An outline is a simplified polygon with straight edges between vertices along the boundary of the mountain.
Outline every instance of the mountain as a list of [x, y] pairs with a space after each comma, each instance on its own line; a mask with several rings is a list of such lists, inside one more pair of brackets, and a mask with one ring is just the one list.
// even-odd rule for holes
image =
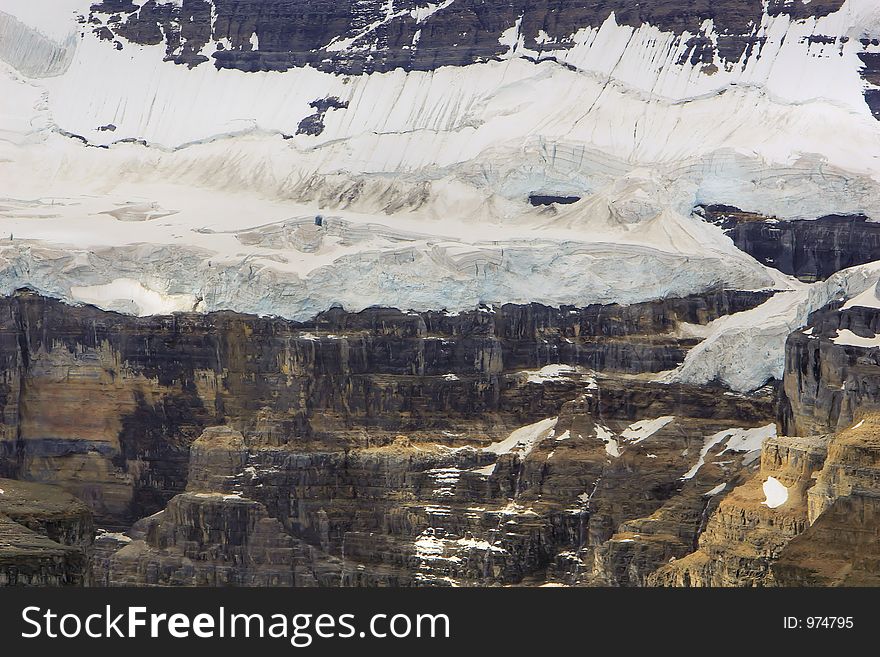
[[[811, 530], [806, 479], [767, 459], [780, 448], [833, 459], [828, 440], [876, 409], [873, 310], [879, 305], [880, 107], [880, 8], [874, 0], [343, 0], [56, 0], [50, 8], [27, 0], [1, 0], [0, 25], [0, 354], [3, 375], [0, 475], [61, 487], [85, 502], [104, 533], [82, 553], [95, 566], [59, 578], [69, 582], [148, 583], [473, 584], [563, 582], [571, 584], [802, 583], [812, 580], [798, 560], [831, 530]], [[706, 555], [730, 550], [723, 514], [756, 513], [758, 525], [790, 510], [786, 536], [771, 535], [774, 559], [705, 569]], [[242, 543], [196, 570], [185, 561], [219, 549], [182, 539], [207, 517], [234, 526]], [[787, 510], [761, 504], [764, 479], [798, 487]], [[239, 487], [219, 486], [211, 474], [215, 448], [222, 463], [238, 463]], [[263, 566], [272, 546], [285, 550], [282, 571]], [[255, 567], [230, 574], [224, 563], [244, 559]], [[499, 519], [510, 517], [517, 527], [499, 540]], [[298, 478], [303, 463], [313, 468], [314, 481]], [[410, 504], [405, 519], [394, 510], [399, 498]]]

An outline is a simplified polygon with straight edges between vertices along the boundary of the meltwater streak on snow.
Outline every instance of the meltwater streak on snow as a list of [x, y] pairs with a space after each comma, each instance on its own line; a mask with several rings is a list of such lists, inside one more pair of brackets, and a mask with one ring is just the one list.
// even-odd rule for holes
[[788, 488], [783, 485], [780, 481], [773, 477], [769, 477], [763, 484], [763, 489], [766, 499], [761, 503], [771, 508], [776, 508], [785, 504], [788, 499], [789, 493]]
[[[637, 163], [679, 162], [727, 147], [781, 166], [793, 165], [799, 153], [821, 153], [830, 165], [876, 175], [879, 167], [870, 145], [878, 143], [877, 126], [862, 98], [857, 62], [838, 57], [852, 69], [847, 77], [835, 67], [833, 81], [848, 79], [851, 97], [828, 100], [824, 95], [832, 81], [818, 72], [813, 77], [827, 82], [813, 99], [776, 101], [760, 87], [738, 86], [721, 93], [685, 95], [665, 101], [650, 88], [642, 90], [546, 62], [539, 65], [517, 60], [409, 73], [399, 70], [388, 73], [342, 78], [306, 68], [280, 73], [248, 73], [205, 66], [189, 69], [164, 62], [162, 47], [129, 46], [120, 52], [87, 33], [66, 75], [46, 81], [53, 113], [60, 128], [101, 145], [131, 137], [170, 149], [226, 135], [257, 131], [295, 135], [299, 121], [314, 112], [308, 103], [331, 95], [349, 103], [349, 109], [327, 113], [324, 132], [317, 137], [296, 134], [290, 143], [319, 162], [325, 173], [342, 168], [362, 172], [415, 171], [429, 166], [446, 167], [467, 162], [504, 143], [519, 144], [531, 134], [558, 145], [586, 143], [606, 154]], [[117, 126], [114, 132], [97, 130], [106, 123]], [[707, 78], [685, 66], [690, 78]], [[616, 27], [624, 37], [629, 30]]]
[[63, 74], [71, 63], [77, 45], [76, 35], [72, 32], [60, 41], [55, 40], [21, 22], [18, 18], [4, 12], [0, 7], [0, 61], [6, 62], [24, 75], [34, 78], [43, 78]]
[[0, 14], [6, 14], [14, 17], [23, 24], [52, 40], [60, 43], [76, 32], [79, 26], [76, 21], [77, 15], [88, 15], [91, 0], [1, 0], [0, 5]]

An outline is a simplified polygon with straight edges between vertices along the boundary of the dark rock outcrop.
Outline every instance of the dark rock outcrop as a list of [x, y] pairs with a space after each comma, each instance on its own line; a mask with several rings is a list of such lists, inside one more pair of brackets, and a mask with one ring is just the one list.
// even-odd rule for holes
[[341, 448], [359, 433], [374, 432], [390, 442], [398, 432], [456, 432], [458, 428], [512, 427], [555, 415], [563, 403], [577, 395], [577, 378], [561, 376], [535, 386], [522, 371], [560, 363], [571, 367], [635, 373], [672, 369], [696, 341], [676, 338], [679, 322], [705, 323], [719, 316], [758, 305], [768, 294], [724, 291], [704, 296], [633, 305], [553, 309], [538, 305], [487, 308], [454, 316], [442, 312], [410, 313], [377, 308], [356, 314], [331, 309], [308, 324], [227, 313], [136, 318], [85, 307], [74, 308], [26, 293], [0, 301], [0, 474], [57, 483], [86, 501], [105, 525], [118, 528], [159, 510], [186, 487], [190, 445], [205, 427], [226, 424], [269, 445], [317, 443]]
[[[165, 44], [168, 61], [193, 67], [212, 58], [217, 67], [250, 71], [281, 70], [308, 65], [345, 75], [396, 69], [433, 70], [442, 66], [460, 66], [489, 60], [507, 53], [510, 47], [499, 42], [503, 32], [516, 26], [526, 48], [539, 53], [547, 50], [548, 39], [555, 50], [569, 48], [575, 43], [570, 37], [581, 28], [598, 28], [613, 14], [618, 24], [635, 27], [648, 24], [679, 35], [690, 34], [683, 60], [712, 62], [716, 53], [722, 60], [735, 63], [745, 54], [752, 56], [763, 39], [756, 32], [766, 10], [760, 0], [727, 0], [721, 3], [692, 0], [685, 2], [617, 0], [602, 2], [568, 2], [561, 0], [486, 2], [475, 0], [454, 0], [448, 4], [409, 0], [395, 1], [391, 15], [385, 2], [378, 0], [347, 0], [331, 3], [279, 0], [272, 2], [217, 0], [189, 0], [181, 6], [150, 0], [138, 8], [128, 0], [106, 0], [92, 5], [89, 22], [96, 34], [111, 41], [119, 37], [136, 44]], [[807, 3], [773, 0], [765, 7], [770, 16], [787, 15], [796, 20], [825, 16], [840, 9], [844, 0], [817, 0]], [[718, 39], [698, 38], [707, 19], [713, 21]], [[347, 48], [336, 48], [342, 42], [349, 44]]]
[[[721, 480], [735, 479], [743, 455], [732, 452], [716, 462], [709, 460], [696, 478], [681, 479], [696, 459], [706, 435], [737, 424], [740, 409], [744, 416], [772, 408], [770, 400], [731, 395], [727, 404], [711, 406], [712, 393], [693, 388], [670, 393], [671, 386], [633, 382], [648, 408], [672, 410], [667, 404], [676, 399], [678, 416], [664, 419], [642, 436], [633, 433], [632, 407], [617, 405], [623, 414], [592, 415], [598, 407], [587, 400], [614, 389], [613, 380], [598, 379], [581, 398], [564, 405], [560, 415], [519, 430], [521, 446], [511, 439], [505, 449], [445, 446], [449, 438], [418, 432], [397, 436], [392, 442], [371, 446], [349, 434], [346, 450], [316, 442], [268, 445], [224, 427], [208, 428], [192, 446], [188, 491], [173, 498], [165, 510], [135, 524], [130, 541], [108, 559], [106, 578], [110, 584], [260, 585], [427, 586], [512, 584], [547, 578], [579, 583], [639, 584], [671, 555], [691, 552], [708, 500], [703, 494]], [[479, 445], [485, 433], [461, 428], [454, 440]], [[642, 552], [607, 555], [609, 546], [630, 544]], [[657, 511], [663, 520], [647, 518]]]
[[780, 430], [789, 435], [810, 435], [834, 432], [853, 425], [860, 414], [880, 409], [880, 342], [878, 337], [877, 346], [871, 346], [872, 339], [880, 333], [880, 308], [858, 306], [842, 309], [840, 302], [835, 302], [810, 316], [809, 326], [790, 335], [786, 342], [786, 357], [779, 412]]
[[745, 212], [731, 206], [713, 205], [700, 207], [696, 210], [705, 220], [720, 226], [739, 248], [764, 264], [808, 282], [823, 280], [845, 268], [880, 260], [880, 223], [871, 221], [863, 215], [830, 215], [808, 220], [779, 220], [758, 214]]
[[56, 487], [0, 478], [0, 586], [12, 585], [27, 586], [81, 586], [90, 582], [90, 561], [94, 531], [91, 513], [84, 504]]

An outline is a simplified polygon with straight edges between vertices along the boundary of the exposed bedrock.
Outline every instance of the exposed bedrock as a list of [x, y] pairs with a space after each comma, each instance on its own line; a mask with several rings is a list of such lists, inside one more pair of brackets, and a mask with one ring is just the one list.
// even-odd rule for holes
[[136, 523], [129, 533], [129, 539], [101, 565], [106, 570], [97, 573], [101, 580], [110, 585], [243, 586], [288, 586], [308, 583], [303, 577], [295, 578], [296, 567], [303, 561], [303, 545], [285, 532], [279, 520], [268, 516], [265, 506], [257, 501], [242, 498], [234, 483], [245, 467], [247, 456], [244, 438], [239, 432], [227, 427], [213, 427], [205, 430], [192, 446], [187, 492], [172, 497], [165, 509]]
[[720, 226], [739, 248], [764, 264], [808, 282], [824, 280], [836, 272], [850, 267], [880, 260], [880, 223], [871, 221], [863, 215], [832, 215], [802, 220], [781, 220], [723, 205], [698, 206], [697, 211], [705, 220]]
[[807, 495], [810, 527], [786, 546], [772, 567], [775, 580], [779, 585], [794, 586], [877, 586], [880, 582], [880, 464], [880, 417], [875, 413], [870, 413], [854, 426], [842, 432], [829, 444], [827, 461]]
[[779, 586], [880, 586], [880, 554], [877, 547], [880, 542], [880, 500], [872, 496], [853, 496], [838, 499], [815, 523], [786, 546], [772, 567], [773, 576]]
[[[100, 37], [110, 40], [120, 38], [140, 44], [165, 44], [168, 60], [192, 66], [208, 61], [204, 48], [218, 66], [246, 71], [281, 70], [308, 64], [330, 71], [345, 73], [385, 71], [400, 67], [410, 70], [432, 70], [441, 66], [470, 64], [505, 55], [510, 47], [501, 36], [514, 27], [526, 47], [533, 51], [568, 49], [576, 43], [571, 37], [582, 28], [598, 28], [613, 14], [618, 24], [635, 27], [648, 23], [665, 31], [692, 35], [683, 59], [711, 64], [716, 53], [724, 60], [734, 62], [758, 49], [765, 38], [755, 34], [765, 12], [771, 16], [787, 15], [797, 20], [825, 16], [840, 9], [844, 0], [815, 0], [807, 4], [775, 0], [765, 4], [758, 0], [711, 2], [691, 0], [687, 2], [615, 0], [609, 2], [515, 1], [509, 2], [465, 0], [432, 3], [410, 0], [394, 3], [392, 10], [382, 1], [321, 3], [286, 0], [269, 3], [194, 0], [183, 4], [147, 2], [140, 9], [127, 0], [107, 0], [93, 5], [88, 24]], [[713, 21], [717, 34], [713, 40], [703, 34], [705, 21]]]
[[[725, 496], [709, 519], [699, 539], [697, 551], [682, 558], [674, 559], [648, 577], [648, 585], [712, 587], [766, 586], [774, 584], [771, 567], [786, 545], [808, 527], [806, 492], [813, 482], [813, 476], [821, 469], [826, 453], [827, 438], [786, 438], [769, 439], [764, 443], [759, 471]], [[787, 492], [784, 502], [771, 508], [764, 484], [772, 479]]]
[[[340, 448], [364, 432], [450, 431], [446, 442], [455, 446], [457, 428], [464, 426], [491, 441], [493, 428], [514, 427], [555, 415], [563, 403], [575, 397], [584, 371], [595, 369], [636, 374], [672, 369], [697, 339], [677, 337], [683, 324], [704, 324], [719, 316], [755, 306], [768, 297], [766, 293], [720, 292], [703, 296], [634, 305], [552, 309], [538, 305], [486, 308], [458, 315], [375, 309], [352, 315], [335, 309], [306, 324], [225, 312], [137, 318], [85, 307], [72, 307], [27, 293], [0, 301], [0, 360], [2, 364], [0, 474], [58, 484], [87, 502], [104, 524], [121, 526], [159, 510], [186, 487], [189, 446], [205, 427], [227, 424], [269, 446], [312, 443]], [[542, 375], [536, 370], [550, 364], [567, 366]]]
[[0, 478], [0, 586], [14, 585], [25, 586], [80, 586], [90, 582], [90, 562], [94, 530], [92, 516], [85, 505], [57, 487]]
[[[569, 374], [581, 390], [576, 400], [563, 404], [558, 414], [510, 432], [460, 426], [454, 431], [384, 431], [375, 427], [338, 434], [332, 444], [316, 439], [273, 446], [254, 434], [243, 435], [226, 427], [208, 428], [192, 446], [188, 491], [172, 498], [166, 509], [135, 524], [128, 543], [109, 558], [106, 572], [97, 575], [112, 584], [277, 584], [365, 586], [382, 585], [423, 586], [520, 584], [554, 579], [573, 583], [598, 583], [604, 572], [593, 573], [592, 556], [628, 522], [680, 505], [696, 510], [667, 514], [664, 531], [681, 537], [679, 552], [691, 551], [708, 499], [701, 496], [721, 480], [734, 480], [755, 445], [721, 444], [706, 460], [697, 475], [683, 482], [682, 476], [697, 463], [706, 436], [732, 427], [748, 416], [765, 424], [772, 415], [772, 397], [729, 394], [721, 405], [711, 403], [717, 392], [711, 389], [653, 384], [633, 378], [590, 378]], [[668, 549], [634, 558], [621, 554], [613, 567], [644, 571], [644, 576], [602, 578], [601, 583], [636, 584], [665, 560]], [[593, 400], [608, 395], [613, 412]], [[631, 394], [644, 401], [642, 405], [622, 403]], [[655, 411], [672, 415], [636, 421]]]
[[650, 584], [685, 586], [841, 586], [876, 585], [880, 580], [880, 553], [877, 548], [877, 539], [880, 534], [880, 415], [867, 412], [859, 423], [836, 434], [806, 438], [774, 438], [764, 442], [760, 471], [724, 498], [700, 537], [698, 551], [661, 568], [647, 579]]
[[857, 305], [857, 300], [841, 307], [841, 302], [836, 302], [811, 315], [808, 327], [791, 333], [786, 343], [786, 359], [780, 403], [779, 418], [781, 432], [790, 435], [809, 435], [832, 432], [850, 426], [863, 413], [880, 409], [880, 339], [880, 309]]

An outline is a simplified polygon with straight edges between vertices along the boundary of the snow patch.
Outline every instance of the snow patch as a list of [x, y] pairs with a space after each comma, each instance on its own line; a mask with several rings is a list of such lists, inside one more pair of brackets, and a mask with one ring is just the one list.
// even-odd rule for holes
[[621, 434], [622, 438], [631, 444], [637, 444], [652, 436], [675, 419], [673, 416], [664, 416], [651, 420], [643, 420], [635, 423], [626, 428]]
[[744, 452], [751, 452], [759, 450], [766, 439], [777, 435], [776, 424], [769, 424], [764, 426], [750, 429], [737, 428], [721, 431], [706, 438], [703, 447], [700, 452], [698, 461], [689, 471], [682, 476], [682, 480], [688, 480], [693, 478], [704, 464], [708, 453], [717, 445], [726, 442], [725, 449], [720, 452], [719, 456], [727, 451]]
[[490, 476], [494, 471], [496, 465], [497, 464], [493, 463], [486, 466], [472, 470], [472, 472], [484, 476]]
[[[95, 539], [107, 538], [112, 539], [121, 542], [126, 543], [130, 543], [133, 539], [121, 532], [111, 532], [104, 529], [97, 529]], [[1, 489], [0, 493], [2, 493]]]
[[853, 346], [865, 348], [873, 348], [880, 347], [880, 336], [876, 335], [869, 337], [863, 337], [856, 334], [848, 329], [839, 329], [836, 336], [831, 339], [834, 344], [845, 346]]
[[877, 295], [877, 286], [870, 286], [863, 292], [849, 299], [840, 309], [845, 310], [856, 307], [875, 308], [880, 308], [880, 299]]
[[545, 366], [538, 370], [524, 371], [528, 376], [527, 383], [543, 383], [551, 381], [555, 381], [568, 380], [569, 376], [577, 372], [577, 368], [568, 365], [560, 364], [554, 364]]
[[596, 437], [605, 444], [605, 450], [608, 455], [615, 458], [620, 457], [620, 451], [619, 442], [609, 428], [599, 424], [596, 424]]
[[710, 497], [718, 494], [722, 492], [726, 488], [727, 484], [726, 483], [722, 483], [708, 491], [703, 494], [704, 497]]
[[763, 504], [771, 508], [776, 508], [785, 504], [788, 499], [789, 493], [788, 488], [783, 485], [780, 481], [773, 477], [769, 477], [763, 484], [763, 491], [766, 498]]
[[738, 452], [753, 452], [761, 449], [764, 442], [768, 439], [777, 435], [777, 427], [774, 422], [764, 426], [750, 429], [735, 429], [731, 431], [730, 436], [726, 442], [725, 449], [720, 452], [719, 456], [729, 451]]
[[554, 417], [515, 430], [504, 440], [496, 442], [485, 448], [486, 451], [500, 455], [517, 451], [525, 455], [529, 454], [538, 442], [547, 437], [556, 425], [558, 418]]

